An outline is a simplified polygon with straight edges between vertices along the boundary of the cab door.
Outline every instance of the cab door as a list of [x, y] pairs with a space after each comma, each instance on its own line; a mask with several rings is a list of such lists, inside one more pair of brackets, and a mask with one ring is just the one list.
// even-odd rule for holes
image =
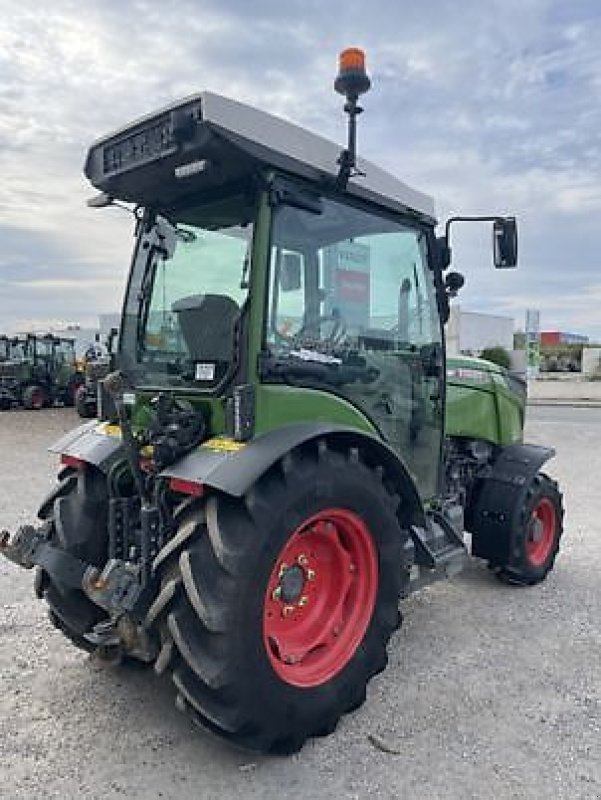
[[[266, 344], [272, 357], [290, 364], [288, 374], [298, 373], [294, 383], [340, 395], [361, 410], [409, 469], [423, 498], [436, 496], [443, 434], [443, 413], [442, 334], [432, 274], [428, 264], [426, 230], [410, 222], [334, 200], [326, 199], [318, 213], [282, 204], [274, 214]], [[293, 262], [294, 253], [302, 275], [292, 282], [282, 269], [283, 258]], [[295, 364], [302, 359], [302, 369]]]

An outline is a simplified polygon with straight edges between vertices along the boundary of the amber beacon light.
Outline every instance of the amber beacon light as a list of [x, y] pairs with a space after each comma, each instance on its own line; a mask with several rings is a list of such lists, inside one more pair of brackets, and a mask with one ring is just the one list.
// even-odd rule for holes
[[358, 48], [347, 48], [340, 53], [339, 58], [339, 69], [337, 77], [335, 81], [335, 90], [349, 98], [354, 96], [356, 98], [369, 90], [371, 83], [366, 71], [365, 59], [365, 55], [364, 51]]

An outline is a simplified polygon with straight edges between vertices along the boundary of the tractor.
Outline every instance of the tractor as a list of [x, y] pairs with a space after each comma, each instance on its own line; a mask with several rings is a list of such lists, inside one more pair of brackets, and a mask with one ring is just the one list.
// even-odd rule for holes
[[46, 379], [46, 373], [44, 365], [35, 365], [35, 337], [29, 336], [17, 336], [7, 339], [6, 356], [0, 363], [0, 410], [7, 410], [16, 405], [32, 409], [43, 407], [43, 398], [38, 388], [38, 384], [43, 384]]
[[[83, 370], [83, 381], [76, 391], [75, 400], [76, 409], [80, 417], [84, 419], [96, 417], [98, 406], [98, 389], [100, 381], [106, 377], [111, 370], [113, 346], [118, 329], [113, 328], [106, 339], [104, 353], [100, 348], [92, 347], [90, 354], [86, 353]], [[97, 343], [101, 339], [97, 333]]]
[[[370, 86], [362, 51], [353, 48], [342, 53], [335, 88], [344, 97], [348, 140], [344, 148], [290, 122], [210, 92], [200, 93], [138, 120], [90, 146], [84, 173], [97, 191], [89, 206], [123, 205], [133, 213], [136, 236], [122, 316], [116, 367], [100, 384], [98, 417], [67, 434], [50, 449], [60, 457], [59, 481], [39, 507], [39, 522], [1, 533], [1, 550], [13, 563], [36, 569], [35, 593], [47, 602], [51, 621], [75, 645], [111, 662], [137, 658], [173, 681], [177, 706], [203, 728], [237, 746], [265, 753], [296, 753], [308, 738], [332, 733], [341, 717], [364, 703], [368, 682], [386, 667], [388, 642], [400, 623], [399, 601], [421, 587], [458, 574], [472, 556], [485, 560], [493, 576], [520, 587], [542, 582], [554, 565], [563, 529], [562, 497], [555, 482], [540, 470], [554, 450], [523, 443], [524, 385], [492, 363], [445, 358], [444, 323], [463, 276], [451, 271], [451, 226], [472, 218], [451, 218], [438, 236], [432, 200], [356, 154], [358, 100]], [[516, 219], [489, 215], [475, 220], [492, 222], [494, 262], [501, 269], [517, 265]]]
[[8, 358], [0, 364], [0, 409], [7, 410], [15, 406], [22, 406], [30, 410], [38, 410], [53, 405], [58, 402], [71, 407], [74, 403], [76, 390], [83, 378], [76, 370], [75, 361], [74, 339], [62, 338], [49, 334], [43, 335], [27, 334], [8, 339]]

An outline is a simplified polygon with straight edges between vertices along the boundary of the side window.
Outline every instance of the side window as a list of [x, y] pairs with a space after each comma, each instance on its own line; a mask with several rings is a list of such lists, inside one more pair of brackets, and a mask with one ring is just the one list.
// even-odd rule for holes
[[272, 248], [271, 258], [270, 317], [267, 340], [273, 342], [279, 339], [298, 335], [302, 330], [305, 323], [305, 306], [306, 296], [305, 265], [303, 257], [299, 252], [277, 246]]

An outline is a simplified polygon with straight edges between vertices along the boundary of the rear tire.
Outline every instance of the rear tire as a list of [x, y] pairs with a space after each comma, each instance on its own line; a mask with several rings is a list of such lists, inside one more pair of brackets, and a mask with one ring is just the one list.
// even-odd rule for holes
[[28, 386], [24, 391], [23, 396], [23, 405], [26, 410], [40, 410], [46, 406], [48, 401], [47, 400], [46, 393], [42, 386], [37, 385]]
[[357, 451], [341, 453], [328, 450], [322, 443], [319, 449], [295, 451], [268, 472], [243, 499], [218, 494], [186, 505], [180, 514], [178, 532], [157, 557], [154, 567], [161, 577], [161, 591], [149, 612], [148, 624], [159, 630], [162, 648], [154, 669], [170, 672], [178, 693], [177, 706], [189, 712], [197, 723], [239, 746], [263, 752], [290, 753], [300, 749], [308, 737], [332, 733], [340, 717], [364, 703], [367, 682], [386, 667], [386, 644], [401, 621], [397, 603], [409, 577], [403, 549], [409, 533], [401, 528], [396, 513], [400, 498], [386, 487], [380, 473], [360, 462]]
[[[39, 516], [52, 522], [51, 542], [75, 556], [100, 568], [106, 563], [108, 545], [107, 522], [107, 511], [108, 505], [105, 478], [100, 472], [90, 466], [76, 471], [67, 468], [59, 476], [59, 483], [53, 495], [44, 503]], [[52, 580], [44, 570], [38, 567], [35, 582], [36, 595], [48, 601], [50, 621], [76, 646], [89, 652], [95, 649], [83, 636], [92, 630], [95, 624], [107, 618], [103, 610], [88, 599], [82, 590], [66, 587]]]
[[502, 582], [518, 585], [534, 585], [544, 580], [552, 569], [559, 550], [561, 537], [563, 532], [563, 515], [562, 496], [556, 483], [543, 473], [539, 473], [533, 478], [527, 493], [516, 525], [512, 533], [510, 552], [507, 562], [502, 564], [491, 563], [490, 567]]

